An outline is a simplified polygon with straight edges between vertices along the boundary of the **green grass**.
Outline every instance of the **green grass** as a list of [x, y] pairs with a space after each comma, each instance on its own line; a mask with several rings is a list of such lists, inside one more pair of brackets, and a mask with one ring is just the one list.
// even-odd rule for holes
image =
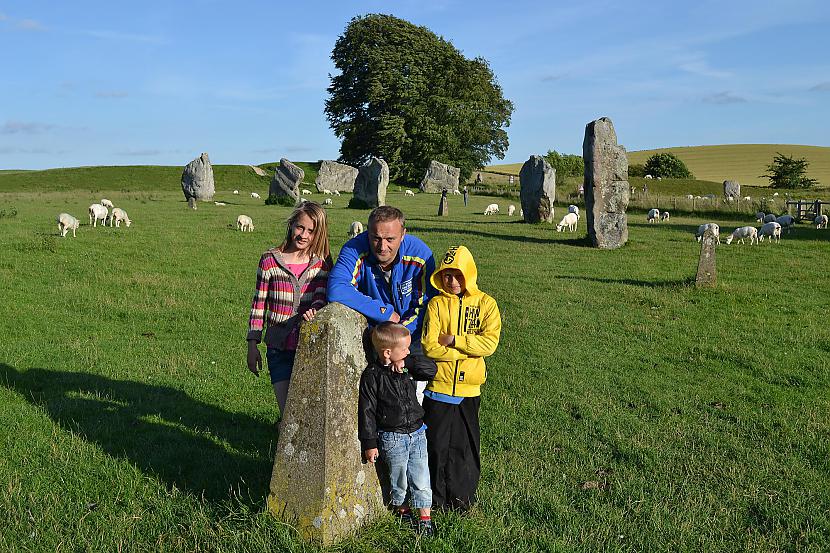
[[[779, 245], [718, 247], [718, 288], [700, 291], [689, 285], [700, 250], [691, 233], [705, 218], [676, 216], [668, 224], [646, 225], [643, 211], [630, 212], [630, 243], [619, 251], [585, 248], [585, 218], [576, 235], [556, 234], [549, 225], [529, 226], [503, 215], [481, 216], [491, 197], [472, 196], [469, 209], [451, 195], [449, 218], [436, 218], [437, 195], [391, 193], [388, 202], [405, 208], [409, 229], [439, 253], [457, 242], [468, 245], [478, 261], [480, 287], [498, 300], [504, 323], [501, 345], [489, 362], [482, 404], [482, 477], [479, 503], [468, 516], [438, 515], [439, 538], [420, 542], [388, 517], [371, 525], [329, 551], [825, 551], [830, 539], [830, 336], [826, 319], [830, 285], [826, 273], [830, 233], [801, 225]], [[240, 196], [224, 208], [205, 203], [189, 211], [178, 187], [179, 170], [158, 168], [159, 180], [121, 176], [107, 168], [88, 168], [88, 175], [108, 175], [112, 188], [98, 188], [95, 180], [65, 177], [24, 182], [16, 192], [0, 177], [0, 208], [17, 215], [0, 218], [0, 337], [0, 507], [2, 551], [319, 551], [263, 509], [275, 447], [276, 406], [267, 378], [253, 378], [244, 367], [247, 316], [259, 255], [282, 238], [277, 234], [290, 210]], [[103, 194], [128, 211], [134, 223], [130, 229], [89, 228], [84, 214], [88, 205]], [[352, 220], [366, 220], [367, 211], [347, 210], [345, 194], [330, 210], [332, 250], [341, 248]], [[65, 210], [83, 220], [76, 239], [58, 237], [54, 216]], [[241, 234], [231, 228], [238, 213], [251, 215], [258, 230]], [[725, 232], [748, 221], [744, 216], [723, 214], [715, 219]], [[230, 189], [229, 183], [217, 170], [217, 189]], [[54, 187], [37, 191], [37, 181]]]

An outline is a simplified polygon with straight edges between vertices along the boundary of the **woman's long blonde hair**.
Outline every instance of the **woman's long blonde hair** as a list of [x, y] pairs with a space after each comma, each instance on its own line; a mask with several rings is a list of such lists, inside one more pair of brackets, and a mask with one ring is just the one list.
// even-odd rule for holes
[[330, 250], [327, 226], [327, 215], [325, 210], [319, 203], [306, 201], [294, 209], [287, 221], [286, 234], [285, 238], [279, 248], [282, 252], [291, 239], [291, 228], [298, 220], [300, 215], [304, 214], [310, 218], [314, 224], [314, 235], [308, 249], [309, 253], [324, 260], [330, 257]]

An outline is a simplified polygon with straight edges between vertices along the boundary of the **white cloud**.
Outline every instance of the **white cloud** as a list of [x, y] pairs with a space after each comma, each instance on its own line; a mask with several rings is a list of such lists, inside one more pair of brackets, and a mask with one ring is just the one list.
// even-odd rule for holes
[[7, 120], [0, 129], [0, 134], [38, 134], [49, 130], [55, 127], [55, 125], [35, 122], [27, 122], [11, 120]]
[[728, 91], [723, 91], [721, 92], [712, 94], [705, 97], [701, 100], [705, 103], [718, 104], [722, 105], [748, 102], [746, 98], [734, 94]]

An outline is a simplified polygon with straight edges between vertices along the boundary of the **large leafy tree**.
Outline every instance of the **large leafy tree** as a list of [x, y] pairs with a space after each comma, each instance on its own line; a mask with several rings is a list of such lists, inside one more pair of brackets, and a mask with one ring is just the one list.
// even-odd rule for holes
[[372, 14], [353, 18], [334, 46], [332, 58], [340, 74], [332, 76], [325, 112], [334, 133], [342, 139], [340, 160], [355, 165], [365, 162], [372, 155], [381, 157], [389, 164], [391, 178], [400, 182], [420, 181], [431, 159], [459, 167], [464, 180], [494, 157], [502, 159], [508, 146], [506, 129], [514, 106], [503, 97], [502, 90], [485, 59], [467, 59], [450, 43], [427, 29], [389, 15]]
[[645, 164], [645, 173], [657, 177], [665, 178], [686, 179], [694, 178], [692, 174], [682, 160], [675, 155], [669, 152], [663, 152], [654, 154], [648, 158]]
[[808, 178], [806, 174], [809, 164], [805, 158], [795, 159], [777, 152], [771, 164], [767, 166], [767, 172], [759, 177], [767, 177], [770, 182], [770, 187], [775, 188], [793, 189], [802, 188], [809, 188], [818, 183], [816, 179]]

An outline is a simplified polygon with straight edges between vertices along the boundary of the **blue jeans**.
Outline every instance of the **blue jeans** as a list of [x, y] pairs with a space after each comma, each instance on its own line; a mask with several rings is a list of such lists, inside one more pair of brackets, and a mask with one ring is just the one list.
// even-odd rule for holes
[[272, 384], [281, 381], [290, 380], [292, 372], [296, 351], [280, 350], [269, 348], [266, 351], [266, 358]]
[[410, 493], [410, 505], [412, 509], [430, 508], [432, 501], [427, 451], [427, 444], [425, 428], [409, 434], [379, 431], [379, 449], [389, 469], [392, 504], [397, 507], [403, 505], [406, 498], [407, 487]]

